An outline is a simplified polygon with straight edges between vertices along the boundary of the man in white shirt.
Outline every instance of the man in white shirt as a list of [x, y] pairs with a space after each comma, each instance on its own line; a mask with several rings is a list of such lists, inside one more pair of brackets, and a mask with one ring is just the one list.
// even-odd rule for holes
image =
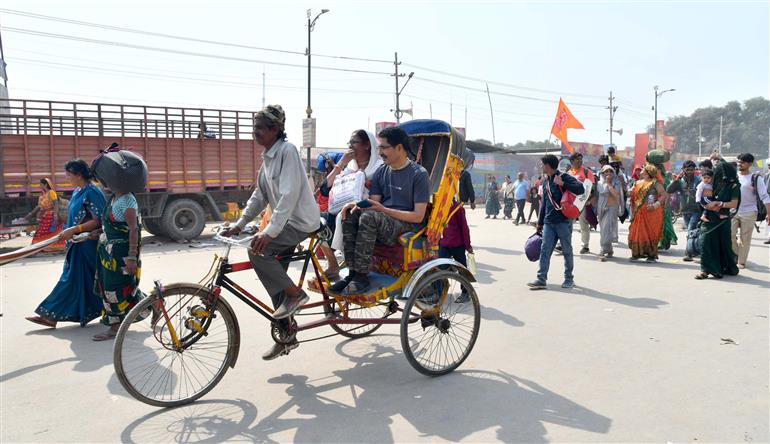
[[[767, 211], [766, 219], [770, 224], [770, 198], [763, 177], [758, 173], [752, 174], [750, 170], [755, 158], [749, 153], [739, 154], [737, 163], [739, 173], [738, 177], [741, 185], [741, 200], [737, 213], [732, 220], [732, 249], [738, 257], [738, 268], [745, 269], [755, 223], [757, 222], [758, 206], [757, 195]], [[740, 228], [740, 245], [736, 238]]]
[[[249, 257], [255, 271], [272, 300], [275, 309], [273, 315], [279, 328], [288, 333], [289, 321], [293, 313], [310, 299], [301, 288], [297, 287], [287, 274], [288, 262], [280, 262], [276, 257], [291, 254], [299, 244], [320, 227], [320, 213], [307, 180], [297, 148], [286, 140], [285, 126], [285, 115], [280, 105], [268, 105], [254, 117], [254, 135], [257, 142], [265, 148], [262, 167], [259, 173], [256, 188], [237, 223], [223, 234], [228, 236], [237, 234], [269, 204], [272, 209], [271, 219], [264, 231], [258, 233], [252, 242]], [[276, 343], [263, 355], [263, 359], [270, 360], [285, 354], [299, 345], [296, 338], [292, 337], [283, 344]]]

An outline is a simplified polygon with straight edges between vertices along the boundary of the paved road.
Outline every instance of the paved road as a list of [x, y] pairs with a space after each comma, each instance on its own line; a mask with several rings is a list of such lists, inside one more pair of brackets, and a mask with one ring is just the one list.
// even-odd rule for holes
[[[484, 219], [481, 209], [469, 213], [479, 269], [477, 289], [484, 307], [479, 341], [466, 363], [455, 373], [439, 378], [425, 378], [411, 368], [401, 352], [397, 326], [385, 326], [377, 336], [354, 341], [331, 338], [303, 345], [288, 356], [266, 363], [258, 357], [270, 344], [267, 325], [233, 300], [242, 327], [242, 342], [239, 362], [213, 391], [194, 405], [171, 410], [156, 409], [137, 402], [124, 392], [113, 373], [111, 343], [94, 343], [89, 338], [104, 327], [95, 323], [83, 329], [73, 325], [43, 330], [23, 320], [50, 291], [62, 267], [62, 257], [33, 258], [0, 268], [3, 318], [0, 381], [2, 417], [1, 441], [85, 442], [313, 441], [328, 442], [497, 441], [514, 442], [577, 441], [768, 442], [768, 362], [769, 247], [754, 239], [748, 269], [738, 277], [715, 281], [693, 281], [698, 264], [681, 262], [681, 244], [655, 264], [633, 264], [622, 258], [602, 264], [593, 254], [576, 257], [576, 289], [530, 292], [524, 284], [535, 277], [536, 265], [527, 261], [520, 251], [532, 228], [514, 226], [508, 221]], [[143, 288], [159, 277], [165, 282], [196, 281], [207, 271], [216, 248], [204, 245], [202, 249], [173, 244], [145, 248]], [[237, 276], [249, 290], [260, 286], [249, 271]], [[552, 283], [560, 283], [561, 258], [554, 257]], [[598, 250], [598, 234], [592, 234], [591, 248]], [[619, 247], [616, 255], [628, 258], [628, 249]], [[724, 344], [723, 338], [732, 339], [736, 344]]]

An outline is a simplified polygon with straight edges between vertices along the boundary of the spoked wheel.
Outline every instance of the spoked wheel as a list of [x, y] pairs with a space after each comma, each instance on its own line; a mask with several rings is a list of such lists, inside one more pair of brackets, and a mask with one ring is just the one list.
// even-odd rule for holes
[[[121, 384], [133, 397], [147, 404], [162, 407], [171, 407], [190, 403], [207, 393], [219, 382], [236, 358], [239, 344], [237, 321], [227, 304], [221, 300], [213, 306], [214, 298], [208, 288], [192, 284], [179, 284], [166, 287], [163, 292], [163, 301], [154, 293], [144, 299], [131, 310], [123, 322], [116, 337], [113, 355], [115, 370]], [[154, 311], [154, 315], [144, 318], [148, 311]]]
[[[369, 307], [350, 302], [341, 302], [341, 305], [333, 301], [333, 298], [327, 295], [325, 299], [329, 302], [324, 307], [324, 311], [327, 315], [342, 316], [344, 311], [347, 311], [347, 317], [353, 320], [362, 319], [384, 319], [393, 313], [387, 304], [380, 304]], [[382, 324], [367, 323], [369, 324], [330, 324], [333, 330], [344, 337], [355, 339], [364, 337], [370, 335], [380, 328]]]
[[454, 370], [468, 357], [477, 339], [480, 323], [480, 307], [476, 293], [469, 281], [457, 272], [450, 270], [442, 270], [426, 276], [416, 286], [405, 305], [401, 323], [401, 341], [403, 350], [409, 363], [419, 372], [431, 376], [443, 375]]

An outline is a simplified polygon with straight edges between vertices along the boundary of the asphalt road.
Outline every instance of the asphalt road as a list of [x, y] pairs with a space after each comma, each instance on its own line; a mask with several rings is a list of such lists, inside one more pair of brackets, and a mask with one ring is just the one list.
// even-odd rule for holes
[[[533, 229], [500, 220], [484, 220], [482, 208], [468, 214], [478, 263], [477, 291], [483, 304], [480, 337], [471, 355], [461, 368], [446, 377], [430, 378], [417, 373], [402, 355], [397, 326], [384, 326], [375, 336], [353, 341], [335, 337], [301, 345], [288, 356], [264, 363], [259, 356], [271, 343], [266, 322], [232, 297], [243, 332], [239, 361], [213, 391], [193, 405], [167, 410], [147, 406], [129, 397], [116, 379], [112, 363], [112, 344], [91, 342], [91, 336], [105, 328], [95, 322], [85, 328], [62, 324], [56, 329], [43, 329], [24, 320], [53, 287], [62, 268], [62, 256], [32, 258], [0, 268], [1, 325], [0, 377], [2, 442], [292, 442], [414, 442], [418, 441], [517, 442], [641, 442], [768, 442], [769, 400], [768, 318], [770, 261], [764, 237], [753, 240], [749, 268], [736, 277], [704, 281], [693, 280], [699, 265], [681, 261], [682, 241], [655, 264], [629, 263], [625, 243], [616, 249], [617, 259], [602, 264], [594, 254], [576, 256], [576, 289], [559, 289], [563, 260], [554, 256], [549, 290], [530, 292], [524, 284], [534, 278], [537, 267], [522, 255], [523, 244]], [[152, 280], [195, 282], [206, 273], [218, 248], [205, 239], [194, 248], [177, 244], [149, 245], [144, 250], [143, 288], [149, 290]], [[255, 276], [249, 270], [235, 276], [246, 288], [262, 294]], [[591, 248], [598, 251], [598, 233], [591, 234]], [[326, 327], [300, 338], [332, 332]], [[246, 258], [243, 249], [232, 257]]]

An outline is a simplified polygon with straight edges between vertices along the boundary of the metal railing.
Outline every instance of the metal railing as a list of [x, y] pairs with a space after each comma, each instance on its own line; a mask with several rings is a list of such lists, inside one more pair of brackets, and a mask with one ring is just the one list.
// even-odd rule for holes
[[203, 124], [209, 138], [234, 139], [252, 139], [254, 111], [221, 110], [198, 108], [182, 108], [134, 105], [49, 101], [18, 99], [8, 99], [6, 103], [0, 102], [0, 134], [124, 137], [185, 138], [195, 138], [204, 137]]

